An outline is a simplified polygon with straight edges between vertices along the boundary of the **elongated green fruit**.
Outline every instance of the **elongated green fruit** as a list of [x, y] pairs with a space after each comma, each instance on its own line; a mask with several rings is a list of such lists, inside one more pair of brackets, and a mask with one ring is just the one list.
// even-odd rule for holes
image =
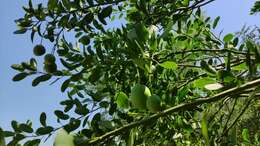
[[200, 64], [202, 68], [203, 69], [208, 72], [212, 74], [216, 74], [216, 70], [205, 61], [203, 59], [200, 63]]
[[161, 110], [161, 100], [159, 96], [157, 95], [151, 95], [153, 96], [149, 96], [146, 103], [148, 110], [153, 113], [157, 112]]
[[56, 59], [54, 55], [50, 54], [46, 54], [44, 57], [44, 63], [47, 64], [51, 64], [55, 63]]
[[149, 96], [151, 96], [151, 92], [150, 92], [149, 88], [144, 85], [137, 84], [132, 88], [130, 98], [131, 102], [134, 107], [142, 110], [146, 109], [146, 101]]

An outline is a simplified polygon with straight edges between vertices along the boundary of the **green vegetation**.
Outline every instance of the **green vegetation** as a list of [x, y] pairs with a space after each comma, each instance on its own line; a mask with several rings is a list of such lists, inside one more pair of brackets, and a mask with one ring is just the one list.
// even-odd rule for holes
[[[22, 144], [26, 146], [37, 146], [46, 139], [53, 135], [57, 135], [55, 140], [56, 146], [60, 143], [64, 146], [63, 139], [68, 140], [69, 146], [106, 145], [179, 145], [193, 145], [197, 146], [206, 145], [233, 145], [255, 146], [260, 145], [259, 137], [260, 133], [259, 125], [260, 65], [259, 28], [242, 28], [240, 33], [219, 35], [214, 34], [213, 30], [218, 27], [220, 17], [212, 18], [202, 13], [203, 7], [208, 4], [214, 5], [213, 0], [73, 0], [49, 0], [38, 5], [30, 0], [28, 5], [23, 7], [25, 16], [16, 20], [19, 29], [14, 34], [29, 33], [32, 41], [39, 37], [42, 43], [53, 43], [52, 49], [46, 51], [52, 52], [44, 57], [44, 65], [43, 72], [37, 64], [41, 58], [31, 58], [29, 62], [11, 65], [18, 73], [13, 77], [13, 81], [20, 81], [29, 76], [35, 77], [32, 81], [32, 87], [48, 81], [61, 85], [61, 92], [67, 92], [67, 97], [60, 102], [61, 108], [54, 111], [59, 126], [49, 125], [46, 121], [49, 116], [42, 112], [39, 119], [41, 126], [37, 127], [32, 126], [32, 121], [23, 122], [17, 121], [10, 122], [13, 130], [0, 132], [0, 144], [4, 146], [3, 137], [7, 138], [7, 146], [18, 146]], [[41, 45], [35, 45], [34, 54], [38, 56], [45, 54], [45, 48]], [[259, 2], [256, 2], [250, 12], [257, 13], [259, 9]], [[116, 22], [122, 21], [122, 25], [112, 25]], [[70, 41], [72, 35], [76, 36]], [[63, 134], [58, 130], [62, 128]]]

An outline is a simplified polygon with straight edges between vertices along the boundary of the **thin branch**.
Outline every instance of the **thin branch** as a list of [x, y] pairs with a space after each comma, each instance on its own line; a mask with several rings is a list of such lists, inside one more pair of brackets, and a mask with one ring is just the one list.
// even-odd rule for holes
[[184, 83], [177, 87], [177, 89], [179, 89], [194, 81], [199, 78], [208, 74], [204, 73], [202, 74], [201, 74], [197, 76], [195, 76], [195, 77], [188, 80]]
[[224, 103], [228, 101], [230, 98], [227, 98], [227, 100], [223, 99], [221, 103], [222, 103], [219, 107], [217, 111], [210, 117], [208, 123], [211, 123], [215, 117], [220, 111], [224, 106], [225, 104]]
[[223, 131], [225, 131], [228, 125], [230, 119], [235, 109], [236, 103], [237, 105], [237, 99], [239, 98], [235, 98], [235, 100], [232, 107], [231, 112], [229, 114], [224, 126]]
[[176, 112], [181, 111], [187, 110], [195, 108], [200, 105], [217, 101], [223, 99], [224, 97], [233, 95], [238, 94], [243, 92], [243, 90], [254, 87], [260, 85], [260, 79], [258, 79], [244, 84], [238, 87], [233, 88], [226, 90], [211, 97], [202, 98], [194, 100], [194, 101], [187, 103], [180, 104], [176, 106], [169, 108], [161, 112], [151, 115], [151, 116], [139, 121], [134, 122], [114, 130], [107, 133], [99, 137], [97, 137], [89, 141], [88, 140], [83, 143], [83, 145], [92, 145], [102, 141], [112, 136], [115, 136], [121, 134], [121, 133], [151, 121], [153, 120], [157, 120], [158, 118], [163, 117]]
[[[240, 54], [245, 55], [248, 53], [239, 51], [227, 49], [193, 49], [191, 50], [186, 50], [173, 52], [169, 54], [164, 58], [166, 58], [173, 55], [188, 53], [203, 52], [215, 52], [213, 53], [218, 52], [230, 52], [236, 54]], [[251, 55], [253, 55], [252, 53]]]
[[198, 1], [194, 3], [190, 6], [186, 7], [182, 7], [175, 9], [174, 9], [171, 11], [156, 13], [158, 14], [154, 14], [152, 15], [157, 16], [157, 21], [156, 19], [154, 23], [156, 24], [157, 23], [166, 16], [170, 16], [177, 12], [179, 13], [177, 14], [180, 14], [184, 12], [186, 12], [190, 10], [194, 10], [195, 9], [206, 5], [216, 0], [210, 0], [206, 2], [203, 2], [206, 0], [201, 0], [199, 1]]
[[229, 130], [235, 125], [240, 118], [248, 108], [248, 107], [255, 96], [255, 93], [252, 93], [254, 94], [249, 96], [251, 96], [249, 100], [247, 102], [244, 107], [236, 118], [230, 126], [226, 129], [225, 128], [221, 136], [218, 140], [221, 140], [222, 137], [226, 135]]
[[83, 11], [83, 12], [91, 8], [102, 6], [113, 4], [117, 4], [121, 2], [128, 1], [126, 0], [114, 0], [116, 1], [106, 2], [98, 3], [91, 5], [88, 6], [80, 9], [77, 9], [75, 10], [69, 12], [72, 13], [79, 11]]

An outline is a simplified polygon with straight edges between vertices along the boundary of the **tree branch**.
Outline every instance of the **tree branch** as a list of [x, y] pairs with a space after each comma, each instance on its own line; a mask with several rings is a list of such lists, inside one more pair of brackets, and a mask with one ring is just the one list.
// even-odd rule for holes
[[[230, 52], [236, 54], [240, 54], [245, 55], [248, 53], [239, 51], [228, 49], [193, 49], [191, 50], [186, 50], [173, 52], [169, 54], [164, 58], [166, 58], [173, 55], [182, 54], [188, 53], [203, 52]], [[255, 54], [251, 54], [249, 55], [253, 55]]]
[[79, 11], [79, 10], [84, 12], [85, 11], [91, 8], [102, 6], [103, 6], [111, 4], [118, 4], [118, 3], [126, 1], [127, 0], [113, 0], [115, 1], [108, 2], [104, 2], [91, 5], [88, 6], [80, 9], [77, 9], [69, 12], [72, 13]]
[[158, 118], [166, 116], [175, 112], [191, 109], [203, 104], [208, 103], [214, 102], [220, 100], [224, 97], [236, 94], [242, 93], [244, 91], [243, 90], [254, 87], [260, 85], [260, 79], [258, 79], [244, 84], [238, 87], [233, 88], [226, 90], [211, 97], [209, 97], [197, 99], [191, 102], [187, 103], [180, 104], [176, 106], [169, 108], [161, 112], [154, 114], [149, 117], [139, 121], [134, 122], [114, 130], [107, 133], [99, 137], [97, 137], [89, 141], [90, 140], [83, 142], [83, 145], [92, 145], [102, 141], [112, 136], [115, 136], [120, 134], [130, 129], [141, 125], [150, 121], [152, 121], [158, 119]]

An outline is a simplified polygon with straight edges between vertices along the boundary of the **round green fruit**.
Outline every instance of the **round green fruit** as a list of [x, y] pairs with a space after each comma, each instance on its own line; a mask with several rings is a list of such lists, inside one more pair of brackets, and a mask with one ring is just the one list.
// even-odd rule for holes
[[62, 129], [59, 129], [57, 132], [54, 142], [54, 144], [52, 145], [57, 146], [75, 146], [74, 142], [74, 138], [73, 135], [69, 134], [66, 130]]
[[137, 108], [141, 110], [147, 109], [146, 108], [146, 101], [149, 96], [151, 96], [151, 92], [150, 92], [149, 88], [144, 85], [137, 84], [132, 88], [130, 98], [131, 102], [135, 108]]
[[33, 48], [33, 52], [35, 56], [43, 56], [41, 55], [45, 54], [46, 50], [44, 46], [40, 44], [38, 45], [37, 45]]
[[44, 66], [44, 70], [48, 73], [53, 73], [57, 71], [57, 65], [54, 63], [50, 64], [45, 64]]
[[160, 111], [161, 109], [161, 100], [159, 96], [157, 95], [151, 95], [153, 96], [149, 96], [146, 103], [147, 107], [149, 111], [154, 113]]
[[47, 64], [51, 64], [55, 63], [56, 59], [54, 55], [50, 54], [46, 54], [44, 58], [44, 63]]

